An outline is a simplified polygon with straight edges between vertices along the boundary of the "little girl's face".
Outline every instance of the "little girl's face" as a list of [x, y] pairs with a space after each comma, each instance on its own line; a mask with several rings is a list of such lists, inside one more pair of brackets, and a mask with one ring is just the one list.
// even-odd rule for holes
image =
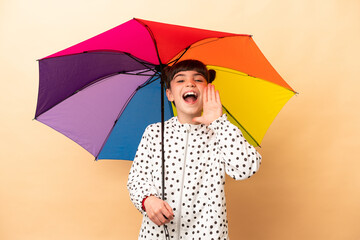
[[203, 75], [195, 71], [181, 71], [175, 74], [170, 84], [170, 88], [166, 90], [166, 93], [169, 101], [174, 101], [175, 103], [178, 115], [183, 114], [189, 116], [189, 117], [200, 116], [202, 111], [203, 105], [203, 92], [207, 85], [207, 81]]

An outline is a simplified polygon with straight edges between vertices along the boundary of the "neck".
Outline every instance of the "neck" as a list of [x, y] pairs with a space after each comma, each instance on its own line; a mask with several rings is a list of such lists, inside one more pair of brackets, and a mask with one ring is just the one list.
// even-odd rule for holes
[[201, 113], [200, 115], [196, 115], [180, 114], [178, 112], [178, 117], [177, 115], [178, 121], [182, 124], [186, 124], [184, 123], [190, 124], [197, 125], [200, 123], [193, 121], [193, 118], [201, 116]]

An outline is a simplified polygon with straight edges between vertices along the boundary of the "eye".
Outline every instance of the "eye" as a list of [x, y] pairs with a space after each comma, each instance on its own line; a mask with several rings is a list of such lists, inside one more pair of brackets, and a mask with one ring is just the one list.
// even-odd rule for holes
[[178, 83], [181, 83], [185, 81], [182, 79], [180, 79], [175, 81]]

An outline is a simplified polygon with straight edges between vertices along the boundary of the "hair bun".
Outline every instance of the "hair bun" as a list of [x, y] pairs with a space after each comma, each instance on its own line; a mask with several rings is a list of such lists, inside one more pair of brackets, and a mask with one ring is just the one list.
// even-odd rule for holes
[[210, 69], [208, 70], [209, 76], [209, 81], [207, 82], [212, 83], [215, 79], [216, 75], [216, 71], [212, 69]]

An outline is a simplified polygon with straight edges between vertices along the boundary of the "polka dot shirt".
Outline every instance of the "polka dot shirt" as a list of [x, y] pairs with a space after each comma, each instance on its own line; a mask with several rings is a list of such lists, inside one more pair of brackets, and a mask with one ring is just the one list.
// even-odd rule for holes
[[[226, 205], [224, 189], [225, 179], [225, 173], [237, 180], [247, 179], [258, 170], [261, 162], [261, 155], [244, 138], [240, 130], [229, 122], [225, 114], [207, 126], [203, 125], [180, 124], [176, 116], [165, 122], [165, 190], [165, 200], [172, 207], [175, 217], [167, 226], [169, 231], [170, 239], [209, 239], [224, 240], [228, 239], [228, 226], [226, 212]], [[158, 226], [149, 219], [146, 213], [142, 208], [142, 201], [146, 196], [153, 195], [161, 198], [162, 186], [161, 147], [161, 123], [148, 125], [143, 135], [130, 171], [127, 185], [131, 200], [135, 206], [143, 215], [143, 219], [138, 239], [148, 239], [155, 240], [164, 239], [164, 226]]]

